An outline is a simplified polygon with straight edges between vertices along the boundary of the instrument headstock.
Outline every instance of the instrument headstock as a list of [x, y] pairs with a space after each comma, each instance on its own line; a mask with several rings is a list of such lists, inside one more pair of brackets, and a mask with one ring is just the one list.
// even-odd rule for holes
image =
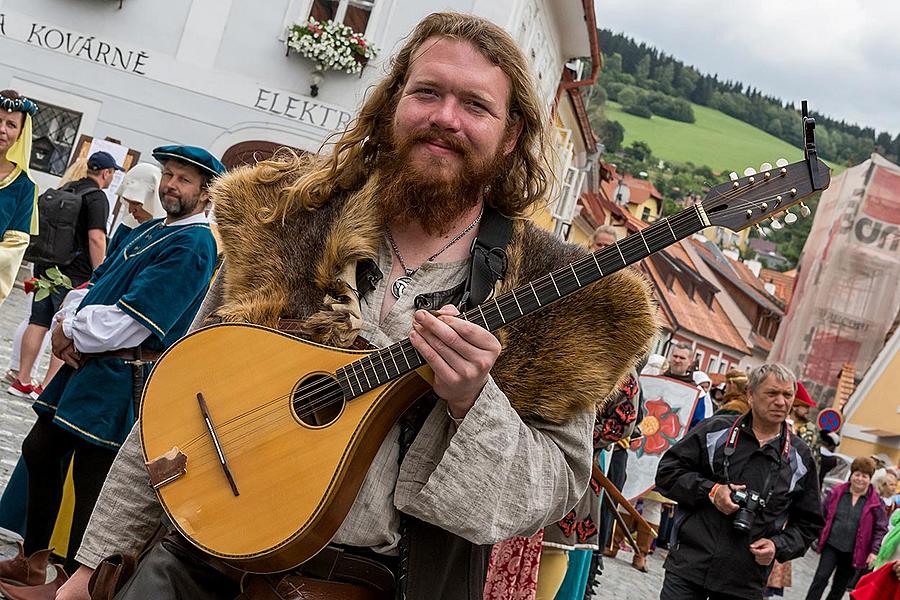
[[[814, 163], [807, 159], [790, 164], [784, 159], [778, 159], [774, 167], [769, 163], [763, 163], [758, 172], [752, 167], [745, 169], [743, 178], [732, 172], [730, 181], [716, 186], [709, 191], [702, 203], [710, 223], [736, 231], [755, 225], [768, 218], [773, 218], [770, 225], [775, 231], [784, 227], [779, 218], [782, 214], [786, 224], [796, 223], [798, 216], [808, 216], [811, 212], [802, 200], [829, 185], [830, 180], [829, 167], [817, 158]], [[789, 209], [797, 204], [800, 208], [795, 212]]]

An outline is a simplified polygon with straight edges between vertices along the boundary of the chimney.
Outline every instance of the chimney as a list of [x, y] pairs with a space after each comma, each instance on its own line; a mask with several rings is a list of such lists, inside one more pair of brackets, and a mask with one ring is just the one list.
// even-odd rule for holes
[[762, 265], [759, 261], [755, 260], [747, 260], [743, 262], [754, 274], [757, 277], [759, 277]]

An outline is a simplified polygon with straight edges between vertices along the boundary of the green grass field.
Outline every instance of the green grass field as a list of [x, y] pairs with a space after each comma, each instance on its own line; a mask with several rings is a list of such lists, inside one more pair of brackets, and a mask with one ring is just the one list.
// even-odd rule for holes
[[[606, 105], [606, 118], [620, 122], [625, 130], [624, 146], [636, 140], [649, 144], [656, 158], [684, 163], [689, 161], [697, 165], [707, 165], [715, 171], [723, 173], [735, 171], [742, 175], [745, 168], [750, 166], [758, 170], [763, 162], [775, 163], [777, 158], [786, 158], [790, 163], [802, 159], [802, 150], [752, 126], [716, 110], [693, 104], [696, 123], [690, 124], [655, 116], [648, 119], [622, 112], [620, 104], [610, 101]], [[798, 114], [797, 125], [799, 130], [801, 120]]]

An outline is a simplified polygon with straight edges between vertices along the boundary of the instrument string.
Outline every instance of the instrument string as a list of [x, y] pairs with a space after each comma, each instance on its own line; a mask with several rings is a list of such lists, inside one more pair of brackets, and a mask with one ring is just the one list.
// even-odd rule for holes
[[[322, 381], [315, 381], [311, 389], [301, 386], [296, 393], [281, 395], [223, 422], [220, 441], [234, 443], [234, 438], [228, 434], [234, 433], [283, 410], [282, 401], [293, 397], [293, 404], [301, 403], [301, 408], [295, 411], [298, 417], [303, 419], [324, 408], [344, 401], [344, 394], [336, 380], [329, 378]], [[374, 352], [343, 367], [349, 386], [353, 388], [350, 371], [355, 378], [357, 365], [362, 371], [367, 368], [362, 362], [369, 359], [373, 374], [381, 385], [402, 374], [397, 366], [409, 362], [403, 347], [404, 342], [411, 346], [408, 339]], [[666, 241], [674, 233], [680, 239], [696, 230], [696, 226], [690, 223], [685, 227], [686, 221], [692, 222], [699, 216], [698, 212], [685, 209], [667, 220], [672, 229], [661, 227], [653, 231], [648, 227], [643, 235], [627, 237], [623, 242], [628, 241], [639, 250], [637, 256], [646, 255], [642, 244]], [[770, 196], [742, 202], [737, 205], [715, 212], [719, 216], [729, 216], [746, 211], [750, 207], [758, 208], [761, 203], [774, 199], [780, 194], [774, 193]], [[503, 315], [503, 308], [519, 307], [513, 294], [504, 294], [495, 305], [488, 303], [484, 305], [485, 312], [499, 309]], [[557, 288], [561, 281], [548, 275], [531, 282], [538, 294]], [[589, 255], [571, 264], [577, 281], [577, 272], [590, 266], [595, 271], [594, 257]], [[727, 200], [745, 193], [744, 189], [734, 189], [707, 200], [723, 199]], [[377, 377], [377, 367], [372, 355], [378, 355], [387, 378]], [[188, 442], [185, 447], [191, 446], [207, 436], [204, 432]], [[391, 376], [387, 364], [393, 363], [399, 374]], [[632, 248], [626, 248], [620, 242], [618, 250], [631, 255]], [[391, 360], [389, 363], [383, 357], [386, 349]], [[314, 398], [309, 404], [303, 406], [302, 401]], [[288, 410], [283, 417], [294, 418]], [[248, 418], [255, 419], [249, 423], [241, 424]], [[239, 435], [246, 435], [250, 433], [245, 431]], [[635, 261], [625, 259], [628, 264]], [[639, 243], [642, 236], [645, 242]], [[403, 360], [395, 362], [398, 357]], [[330, 388], [330, 393], [324, 394]], [[235, 425], [226, 429], [231, 424]]]

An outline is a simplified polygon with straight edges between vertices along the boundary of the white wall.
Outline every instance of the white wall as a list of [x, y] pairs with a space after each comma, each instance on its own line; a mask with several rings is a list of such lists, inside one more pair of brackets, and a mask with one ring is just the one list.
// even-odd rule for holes
[[573, 11], [583, 10], [578, 0], [377, 0], [367, 34], [382, 51], [359, 76], [327, 73], [316, 99], [309, 96], [310, 63], [297, 55], [285, 56], [283, 24], [307, 13], [311, 0], [171, 0], [159, 1], [125, 0], [121, 11], [113, 0], [0, 0], [0, 87], [16, 87], [39, 101], [50, 102], [84, 113], [78, 135], [109, 136], [142, 153], [142, 160], [151, 160], [150, 151], [157, 145], [176, 142], [204, 146], [220, 155], [230, 146], [241, 141], [265, 140], [315, 151], [327, 134], [346, 125], [361, 102], [369, 85], [383, 74], [387, 60], [422, 16], [439, 9], [478, 13], [496, 21], [527, 44], [526, 53], [540, 69], [548, 104], [552, 101], [563, 63], [550, 2], [570, 4]]

